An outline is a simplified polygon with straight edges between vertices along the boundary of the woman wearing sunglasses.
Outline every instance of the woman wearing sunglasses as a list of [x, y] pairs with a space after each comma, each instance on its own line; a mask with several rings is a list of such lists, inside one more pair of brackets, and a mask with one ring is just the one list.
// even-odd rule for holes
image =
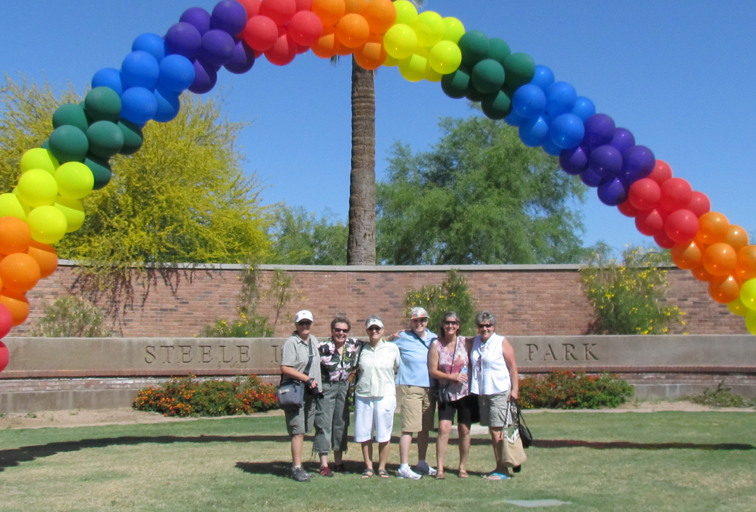
[[333, 473], [328, 464], [328, 452], [333, 448], [335, 465], [333, 470], [342, 474], [345, 470], [342, 457], [347, 448], [347, 440], [349, 421], [349, 401], [347, 396], [351, 379], [354, 373], [363, 342], [347, 336], [352, 325], [346, 316], [335, 316], [331, 323], [331, 337], [319, 343], [319, 350], [323, 392], [323, 397], [320, 401], [321, 413], [315, 418], [320, 427], [315, 436], [313, 450], [320, 455], [320, 476], [332, 477]]
[[494, 314], [488, 311], [484, 311], [475, 316], [479, 334], [474, 339], [470, 357], [471, 363], [471, 372], [470, 392], [479, 395], [480, 413], [480, 424], [489, 427], [496, 464], [495, 470], [485, 478], [492, 480], [506, 480], [510, 475], [502, 459], [504, 436], [504, 428], [512, 421], [507, 418], [509, 398], [519, 398], [519, 377], [513, 348], [506, 338], [495, 333], [496, 321]]
[[428, 357], [428, 364], [431, 378], [435, 379], [439, 391], [445, 394], [448, 401], [438, 400], [439, 422], [436, 451], [437, 463], [436, 479], [444, 479], [444, 462], [453, 420], [457, 416], [459, 439], [459, 469], [458, 474], [460, 478], [467, 478], [466, 464], [470, 446], [470, 427], [478, 407], [476, 396], [470, 395], [468, 383], [469, 355], [473, 339], [458, 335], [461, 323], [456, 312], [448, 312], [443, 316], [439, 331], [439, 337], [431, 345]]
[[395, 374], [400, 362], [400, 353], [397, 346], [383, 339], [384, 325], [380, 317], [371, 315], [366, 322], [366, 326], [369, 342], [363, 346], [360, 354], [355, 392], [355, 442], [361, 443], [365, 466], [362, 478], [369, 478], [375, 475], [373, 464], [373, 432], [375, 440], [379, 445], [379, 464], [377, 474], [382, 478], [389, 478], [386, 466], [388, 460], [396, 403]]

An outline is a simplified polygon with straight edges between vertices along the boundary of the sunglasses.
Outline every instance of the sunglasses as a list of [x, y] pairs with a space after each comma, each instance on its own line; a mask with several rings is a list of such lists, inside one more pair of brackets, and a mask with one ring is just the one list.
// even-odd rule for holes
[[415, 318], [411, 320], [414, 321], [421, 322], [423, 323], [428, 322], [428, 318]]
[[493, 325], [493, 324], [479, 324], [478, 327], [480, 329], [486, 329], [495, 327]]
[[367, 329], [370, 332], [378, 332], [382, 330], [382, 328], [376, 326], [372, 326]]
[[457, 321], [444, 321], [443, 324], [446, 325], [459, 325], [459, 322]]
[[307, 320], [303, 321], [298, 322], [298, 325], [303, 326], [309, 326], [313, 323], [311, 321]]
[[336, 333], [348, 333], [349, 331], [349, 329], [334, 328], [333, 331]]

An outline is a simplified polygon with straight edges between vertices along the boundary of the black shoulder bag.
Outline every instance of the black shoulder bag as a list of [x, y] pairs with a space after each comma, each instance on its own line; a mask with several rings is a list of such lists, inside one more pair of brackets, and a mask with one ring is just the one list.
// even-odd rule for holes
[[[284, 381], [284, 375], [282, 374], [280, 383], [276, 393], [280, 409], [296, 409], [303, 406], [305, 402], [305, 382], [297, 379], [292, 379]], [[314, 355], [312, 343], [308, 338], [308, 344], [310, 351], [309, 360], [304, 372], [308, 376], [311, 367]]]

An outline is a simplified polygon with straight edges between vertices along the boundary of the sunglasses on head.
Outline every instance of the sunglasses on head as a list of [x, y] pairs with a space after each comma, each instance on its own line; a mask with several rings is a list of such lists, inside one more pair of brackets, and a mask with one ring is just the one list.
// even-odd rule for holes
[[337, 333], [348, 333], [349, 331], [349, 329], [334, 328], [333, 331]]
[[493, 326], [493, 324], [479, 324], [478, 327], [480, 329], [488, 328], [492, 328]]

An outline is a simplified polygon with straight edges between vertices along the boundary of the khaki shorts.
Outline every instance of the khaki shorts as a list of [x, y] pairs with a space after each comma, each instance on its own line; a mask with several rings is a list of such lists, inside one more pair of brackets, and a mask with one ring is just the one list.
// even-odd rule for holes
[[310, 396], [306, 396], [305, 404], [298, 408], [294, 409], [285, 409], [285, 414], [287, 429], [290, 436], [298, 435], [302, 435], [310, 432], [315, 424], [316, 417], [321, 414], [321, 409], [319, 401]]
[[496, 428], [504, 428], [508, 423], [507, 419], [509, 391], [493, 395], [479, 395], [480, 417], [480, 425]]
[[397, 389], [398, 400], [401, 405], [401, 431], [411, 433], [423, 431], [429, 431], [434, 428], [435, 410], [435, 399], [432, 388], [428, 388], [415, 386], [399, 385]]

